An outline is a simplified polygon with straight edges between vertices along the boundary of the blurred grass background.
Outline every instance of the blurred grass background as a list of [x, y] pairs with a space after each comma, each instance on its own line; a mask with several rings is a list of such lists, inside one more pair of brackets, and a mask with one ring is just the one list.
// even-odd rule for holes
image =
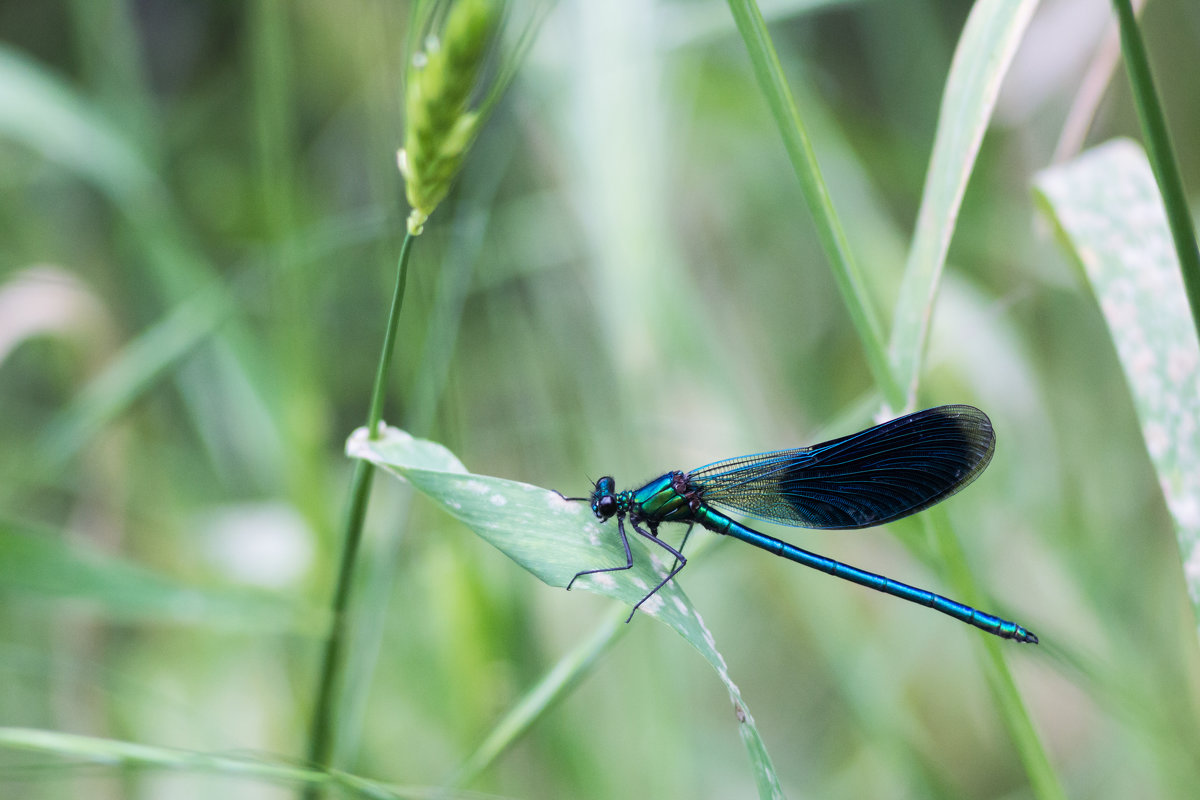
[[[397, 169], [407, 6], [399, 1], [202, 3], [4, 0], [0, 15], [0, 724], [223, 754], [302, 754], [349, 470], [341, 441], [363, 418], [406, 212]], [[729, 11], [722, 2], [561, 2], [468, 160], [455, 191], [416, 244], [386, 420], [448, 445], [471, 469], [581, 494], [602, 473], [625, 485], [723, 457], [817, 441], [867, 424], [879, 400]], [[978, 483], [947, 506], [991, 610], [1036, 630], [1044, 645], [1005, 650], [1066, 793], [1077, 798], [1190, 797], [1200, 776], [1200, 660], [1177, 547], [1108, 331], [1089, 291], [1033, 211], [1031, 176], [1047, 164], [1109, 14], [1106, 3], [1043, 2], [1018, 51], [966, 196], [937, 307], [920, 405], [970, 401], [990, 413], [1000, 437], [995, 461]], [[749, 704], [790, 797], [1032, 797], [965, 626], [722, 541], [682, 578]], [[606, 600], [547, 588], [398, 484], [378, 479], [356, 594], [352, 706], [342, 712], [341, 765], [353, 773], [407, 785], [440, 785], [529, 687], [606, 617]], [[763, 4], [853, 249], [880, 309], [890, 309], [897, 293], [951, 55], [970, 7], [962, 2], [792, 2]], [[753, 783], [725, 690], [685, 642], [640, 617], [616, 647], [470, 789], [517, 797], [752, 797]], [[0, 750], [0, 788], [5, 797], [285, 797], [293, 790], [231, 775], [100, 768], [50, 754]], [[1156, 0], [1144, 14], [1144, 30], [1188, 187], [1200, 186], [1200, 96], [1193, 77], [1200, 8], [1186, 0]], [[932, 589], [947, 589], [890, 532], [788, 533], [798, 545]], [[1138, 132], [1123, 73], [1116, 73], [1087, 142]]]

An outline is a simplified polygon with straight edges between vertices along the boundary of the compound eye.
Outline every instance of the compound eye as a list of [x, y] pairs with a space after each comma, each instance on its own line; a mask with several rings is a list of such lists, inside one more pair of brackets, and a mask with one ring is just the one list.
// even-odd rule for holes
[[596, 516], [605, 520], [609, 518], [615, 514], [617, 510], [617, 502], [615, 497], [611, 495], [603, 495], [598, 500], [595, 507]]

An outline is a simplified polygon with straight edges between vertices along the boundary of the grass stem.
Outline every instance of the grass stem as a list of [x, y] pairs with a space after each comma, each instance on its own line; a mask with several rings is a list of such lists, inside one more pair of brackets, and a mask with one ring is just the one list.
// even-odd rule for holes
[[[335, 737], [334, 700], [348, 632], [348, 609], [352, 580], [368, 506], [375, 465], [362, 459], [356, 462], [351, 484], [350, 499], [345, 518], [338, 575], [332, 602], [330, 627], [322, 657], [307, 755], [308, 762], [314, 766], [328, 768]], [[368, 436], [373, 439], [378, 438], [388, 375], [406, 287], [409, 257], [415, 234], [407, 233], [403, 242], [397, 268], [397, 276], [367, 418]], [[320, 795], [321, 787], [310, 783], [305, 788], [303, 796], [312, 800]]]
[[1200, 336], [1200, 251], [1180, 172], [1168, 131], [1165, 116], [1157, 95], [1147, 54], [1130, 0], [1113, 0], [1120, 28], [1121, 45], [1138, 115], [1142, 128], [1149, 159], [1165, 205], [1168, 222], [1177, 254], [1194, 324]]

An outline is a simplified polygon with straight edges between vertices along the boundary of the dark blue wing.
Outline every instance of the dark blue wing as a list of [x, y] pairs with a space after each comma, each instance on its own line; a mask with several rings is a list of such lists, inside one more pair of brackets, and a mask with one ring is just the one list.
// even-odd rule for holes
[[974, 480], [990, 462], [996, 441], [990, 420], [982, 411], [967, 405], [949, 405], [913, 413], [863, 431], [811, 447], [754, 455], [713, 463], [693, 471], [688, 476], [705, 503], [786, 525], [830, 529], [851, 529], [878, 525], [924, 510], [959, 491]]

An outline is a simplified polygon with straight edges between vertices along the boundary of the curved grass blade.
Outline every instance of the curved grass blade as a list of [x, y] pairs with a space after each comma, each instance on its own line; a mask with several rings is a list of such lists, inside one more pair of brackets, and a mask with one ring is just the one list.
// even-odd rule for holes
[[[187, 302], [195, 293], [219, 281], [218, 272], [194, 242], [167, 191], [143, 157], [143, 153], [73, 87], [15, 49], [0, 45], [0, 140], [10, 140], [65, 168], [71, 175], [91, 183], [110, 200], [135, 238], [138, 257], [130, 261], [141, 268], [166, 306]], [[283, 459], [276, 420], [265, 409], [260, 371], [249, 365], [249, 338], [239, 328], [221, 331], [212, 350], [198, 354], [178, 375], [183, 399], [205, 446], [224, 474], [251, 478], [279, 473]]]
[[547, 711], [579, 683], [592, 667], [631, 627], [623, 623], [626, 616], [623, 608], [616, 609], [584, 640], [563, 657], [532, 687], [519, 700], [498, 722], [471, 755], [459, 765], [449, 783], [454, 786], [468, 786], [487, 769]]
[[0, 46], [0, 137], [23, 145], [88, 180], [118, 203], [136, 203], [141, 194], [156, 190], [156, 178], [134, 148], [77, 94], [42, 67], [12, 47]]
[[[394, 800], [415, 800], [421, 798], [443, 798], [476, 796], [438, 787], [434, 788], [394, 786], [336, 771], [323, 771], [285, 762], [276, 758], [213, 753], [154, 746], [124, 741], [30, 728], [0, 727], [0, 750], [19, 751], [52, 755], [71, 761], [111, 767], [114, 772], [129, 770], [165, 770], [212, 774], [278, 784], [338, 787], [345, 796]], [[55, 775], [61, 778], [61, 766], [56, 764]], [[13, 770], [9, 764], [1, 772]]]
[[982, 0], [974, 5], [956, 49], [942, 100], [936, 136], [912, 242], [894, 314], [888, 358], [905, 394], [905, 408], [914, 407], [933, 307], [962, 200], [1003, 80], [1027, 25], [1037, 5], [1037, 0]]
[[1122, 51], [1151, 166], [1164, 204], [1165, 215], [1178, 260], [1176, 271], [1181, 275], [1196, 332], [1200, 335], [1200, 251], [1191, 212], [1163, 110], [1155, 88], [1151, 69], [1134, 10], [1129, 0], [1113, 0], [1119, 24]]
[[296, 605], [266, 592], [240, 588], [211, 588], [191, 586], [111, 554], [104, 553], [77, 542], [67, 542], [58, 532], [0, 519], [0, 589], [8, 602], [21, 595], [59, 600], [90, 609], [113, 621], [199, 625], [231, 630], [319, 635], [329, 620], [323, 610]]
[[1134, 401], [1145, 442], [1174, 522], [1193, 610], [1200, 622], [1200, 351], [1162, 199], [1145, 153], [1131, 140], [1117, 140], [1091, 150], [1075, 160], [1039, 173], [1036, 185], [1044, 211], [1054, 223], [1061, 240], [1090, 283], [1106, 321]]
[[900, 392], [887, 363], [881, 324], [866, 283], [852, 255], [845, 232], [835, 209], [804, 122], [790, 90], [761, 12], [754, 0], [726, 0], [744, 43], [760, 88], [774, 118], [813, 220], [823, 250], [830, 261], [831, 271], [863, 347], [863, 352], [874, 379], [889, 402], [899, 407]]
[[[347, 443], [347, 454], [368, 460], [405, 481], [547, 585], [565, 587], [582, 568], [625, 563], [625, 555], [613, 525], [601, 526], [586, 503], [567, 501], [558, 493], [532, 485], [469, 472], [451, 452], [435, 442], [417, 439], [400, 429], [386, 428], [378, 439], [370, 440], [364, 428], [354, 432]], [[640, 608], [676, 631], [710, 663], [731, 696], [742, 738], [750, 757], [760, 797], [784, 797], [766, 748], [713, 637], [680, 587], [672, 580]], [[635, 549], [633, 568], [614, 577], [610, 574], [589, 575], [575, 582], [579, 587], [620, 600], [631, 607], [665, 576], [672, 565], [631, 537], [631, 547]]]
[[[899, 297], [894, 313], [888, 360], [908, 406], [915, 403], [933, 305], [964, 192], [1003, 77], [1036, 5], [1036, 0], [981, 0], [973, 8], [956, 51], [939, 114], [938, 132]], [[1010, 735], [1019, 753], [1035, 796], [1048, 800], [1066, 797], [997, 642], [983, 641], [989, 683]], [[960, 541], [941, 509], [933, 509], [922, 522], [940, 544], [945, 572], [952, 586], [969, 602], [980, 594], [966, 561]]]
[[[167, 309], [162, 316], [124, 344], [94, 377], [90, 379], [42, 431], [37, 449], [40, 458], [29, 469], [36, 480], [59, 473], [103, 429], [155, 386], [183, 367], [188, 356], [217, 336], [222, 325], [237, 313], [240, 293], [253, 291], [254, 283], [261, 281], [268, 262], [257, 258], [247, 263], [232, 279], [213, 280], [195, 289], [190, 295]], [[304, 254], [299, 263], [288, 264], [289, 268], [320, 261], [350, 246], [378, 239], [387, 221], [383, 214], [364, 212], [331, 219], [305, 231], [286, 247]]]
[[[870, 299], [847, 250], [843, 250], [844, 238], [795, 104], [790, 97], [779, 60], [754, 0], [727, 0], [754, 66], [756, 76], [780, 130], [811, 209], [845, 303], [864, 345], [864, 351], [879, 389], [888, 405], [897, 410], [905, 405], [905, 392], [884, 348]], [[993, 670], [990, 683], [1000, 701], [1011, 736], [1019, 749], [1037, 796], [1044, 798], [1057, 798], [1063, 795], [1038, 736], [1032, 728], [1002, 655], [992, 659]], [[949, 552], [946, 565], [957, 591], [969, 600], [978, 590], [964, 560], [960, 558], [961, 545], [946, 523], [935, 527], [944, 550]], [[993, 0], [985, 0], [989, 9]]]

